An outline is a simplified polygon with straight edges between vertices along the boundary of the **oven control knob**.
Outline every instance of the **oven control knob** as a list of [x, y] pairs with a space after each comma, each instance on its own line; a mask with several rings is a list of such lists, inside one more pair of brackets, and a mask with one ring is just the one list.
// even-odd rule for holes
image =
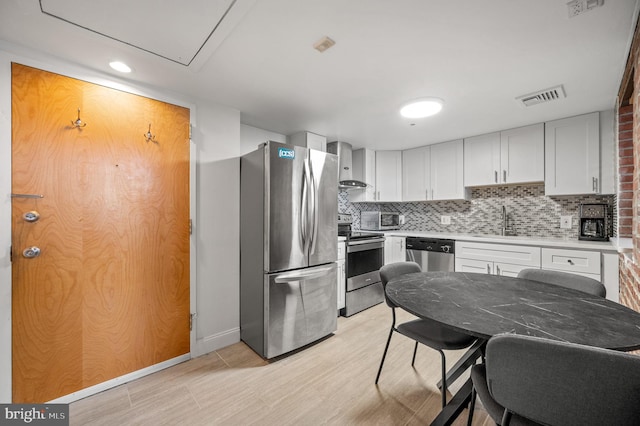
[[445, 253], [449, 253], [451, 249], [451, 246], [447, 245], [444, 245], [441, 247], [443, 252]]

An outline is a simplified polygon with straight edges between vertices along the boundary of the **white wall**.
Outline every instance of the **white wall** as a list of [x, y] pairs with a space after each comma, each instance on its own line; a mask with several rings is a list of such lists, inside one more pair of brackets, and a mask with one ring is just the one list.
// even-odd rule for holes
[[11, 201], [10, 197], [11, 189], [11, 114], [10, 79], [10, 61], [0, 50], [0, 403], [11, 403], [11, 269], [9, 254], [11, 243]]
[[287, 143], [287, 139], [285, 135], [242, 124], [241, 123], [240, 132], [240, 155], [243, 155], [256, 149], [261, 144], [270, 140], [277, 142]]
[[197, 174], [197, 219], [194, 228], [197, 238], [197, 293], [196, 344], [192, 351], [194, 357], [239, 341], [240, 337], [239, 326], [239, 190], [240, 112], [222, 107], [209, 105], [198, 107], [198, 124], [193, 130], [193, 136], [198, 151]]
[[195, 149], [194, 161], [196, 182], [192, 182], [192, 215], [195, 219], [192, 242], [192, 281], [192, 310], [197, 310], [195, 341], [192, 341], [192, 357], [239, 341], [239, 162], [237, 157], [240, 153], [240, 114], [237, 110], [206, 101], [190, 98], [158, 89], [132, 85], [105, 74], [101, 74], [56, 59], [44, 54], [28, 50], [0, 41], [0, 295], [0, 403], [11, 403], [11, 265], [9, 259], [9, 248], [11, 244], [11, 118], [10, 74], [12, 61], [154, 98], [190, 108], [193, 127], [192, 136]]

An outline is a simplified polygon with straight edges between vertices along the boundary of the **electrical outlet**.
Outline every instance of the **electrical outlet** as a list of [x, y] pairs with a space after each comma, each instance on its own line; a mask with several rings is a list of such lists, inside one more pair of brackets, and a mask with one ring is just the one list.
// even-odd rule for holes
[[572, 225], [572, 216], [568, 215], [566, 216], [561, 216], [560, 219], [560, 228], [563, 229], [571, 229]]
[[586, 4], [585, 0], [574, 0], [566, 4], [568, 8], [569, 13], [569, 17], [573, 17], [578, 15], [584, 12], [586, 8], [585, 9]]
[[441, 218], [441, 224], [446, 225], [452, 224], [451, 223], [451, 216], [446, 215], [442, 215]]
[[574, 17], [598, 7], [602, 6], [605, 0], [574, 0], [567, 3], [568, 10], [568, 14], [569, 18]]

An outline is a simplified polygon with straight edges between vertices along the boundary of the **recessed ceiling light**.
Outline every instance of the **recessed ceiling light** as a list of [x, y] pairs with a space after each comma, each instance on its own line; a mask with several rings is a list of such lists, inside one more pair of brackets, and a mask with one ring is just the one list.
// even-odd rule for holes
[[411, 102], [402, 107], [400, 112], [403, 117], [410, 118], [421, 118], [430, 116], [439, 113], [443, 106], [443, 100], [438, 98], [423, 98]]
[[132, 71], [132, 70], [129, 66], [122, 62], [118, 61], [114, 61], [109, 63], [110, 67], [115, 70], [124, 73], [128, 73]]

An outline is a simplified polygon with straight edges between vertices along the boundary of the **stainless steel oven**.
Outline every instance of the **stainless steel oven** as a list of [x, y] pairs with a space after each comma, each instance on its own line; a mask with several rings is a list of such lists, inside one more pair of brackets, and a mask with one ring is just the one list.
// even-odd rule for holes
[[346, 283], [345, 306], [341, 311], [342, 316], [349, 316], [382, 302], [384, 300], [383, 287], [380, 278], [379, 270], [384, 261], [384, 238], [381, 234], [376, 235], [360, 233], [351, 233], [347, 240], [346, 269]]

